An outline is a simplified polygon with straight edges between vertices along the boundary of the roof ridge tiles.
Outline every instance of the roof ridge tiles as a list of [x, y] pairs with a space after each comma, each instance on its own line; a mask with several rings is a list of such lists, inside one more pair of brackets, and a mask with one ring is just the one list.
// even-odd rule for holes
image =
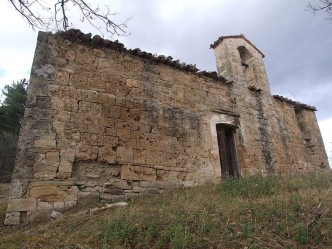
[[116, 50], [120, 52], [124, 52], [143, 58], [164, 64], [170, 66], [179, 70], [193, 73], [200, 77], [203, 76], [211, 78], [214, 80], [221, 81], [224, 83], [233, 83], [222, 76], [218, 76], [217, 72], [211, 72], [197, 73], [201, 71], [197, 68], [195, 64], [187, 64], [178, 60], [174, 60], [172, 56], [158, 55], [143, 51], [138, 48], [132, 49], [128, 49], [121, 43], [117, 40], [113, 41], [109, 40], [103, 38], [98, 35], [92, 37], [92, 33], [85, 34], [78, 29], [71, 29], [66, 31], [62, 31], [55, 33], [56, 36], [60, 36], [72, 41], [100, 47], [110, 48]]

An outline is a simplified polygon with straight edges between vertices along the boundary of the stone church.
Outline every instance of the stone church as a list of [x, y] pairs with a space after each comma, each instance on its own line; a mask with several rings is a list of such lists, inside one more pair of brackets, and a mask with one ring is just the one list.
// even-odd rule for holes
[[217, 72], [200, 71], [193, 65], [182, 63], [169, 56], [159, 56], [136, 49], [126, 49], [123, 44], [82, 33], [77, 29], [53, 34], [40, 31], [31, 73], [27, 104], [19, 138], [19, 144], [5, 224], [10, 225], [30, 221], [41, 215], [49, 214], [53, 210], [59, 211], [90, 202], [117, 201], [145, 193], [165, 193], [179, 186], [193, 186], [209, 182], [217, 183], [228, 177], [243, 177], [256, 174], [262, 175], [304, 173], [328, 170], [328, 163], [317, 121], [314, 107], [271, 94], [263, 60], [264, 54], [243, 35], [221, 37], [211, 45], [216, 57]]

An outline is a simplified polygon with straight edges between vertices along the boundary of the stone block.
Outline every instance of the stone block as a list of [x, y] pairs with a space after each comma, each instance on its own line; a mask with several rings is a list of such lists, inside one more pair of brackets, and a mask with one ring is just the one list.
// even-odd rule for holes
[[64, 202], [62, 201], [60, 202], [54, 202], [53, 205], [54, 209], [57, 210], [63, 210], [65, 206]]
[[[99, 133], [100, 135], [109, 136], [114, 136], [116, 135], [116, 131], [115, 127], [102, 127], [101, 129], [100, 127]], [[105, 145], [105, 143], [101, 144], [104, 145]], [[98, 143], [100, 142], [99, 140]], [[110, 145], [112, 144], [111, 142]]]
[[136, 166], [123, 165], [121, 172], [121, 179], [130, 180], [136, 180], [151, 181], [151, 182], [156, 180], [156, 170], [152, 168]]
[[37, 162], [33, 164], [33, 169], [34, 173], [38, 173], [42, 172], [47, 171], [48, 168], [46, 162]]
[[118, 106], [111, 106], [110, 109], [108, 116], [109, 117], [115, 118], [119, 118], [121, 114], [121, 108]]
[[133, 162], [133, 149], [122, 147], [118, 147], [117, 150], [117, 160], [121, 163], [129, 163]]
[[116, 194], [122, 194], [124, 191], [122, 189], [112, 188], [104, 188], [103, 192], [105, 193]]
[[101, 177], [101, 176], [99, 172], [89, 172], [84, 175], [88, 178], [95, 179], [97, 179]]
[[157, 170], [157, 179], [161, 181], [165, 181], [163, 182], [167, 181], [168, 177], [169, 171], [163, 170]]
[[60, 219], [64, 216], [62, 214], [56, 211], [52, 211], [51, 216], [53, 218], [57, 220], [58, 219]]
[[116, 161], [117, 154], [116, 153], [111, 146], [104, 146], [99, 148], [98, 156], [97, 160], [100, 162], [105, 163], [115, 163]]
[[131, 187], [128, 183], [127, 181], [117, 179], [113, 181], [112, 185], [117, 188], [127, 190], [131, 189]]
[[55, 121], [59, 123], [64, 122], [70, 122], [71, 116], [71, 112], [59, 110], [58, 109], [57, 114], [55, 118]]
[[19, 225], [20, 223], [20, 212], [9, 212], [8, 209], [5, 217], [5, 219], [4, 224], [7, 225]]
[[68, 209], [74, 207], [77, 203], [77, 201], [71, 200], [69, 201], [65, 201], [65, 209]]
[[104, 185], [105, 188], [111, 188], [113, 187], [125, 190], [130, 190], [131, 188], [130, 184], [125, 180], [117, 179], [113, 179], [109, 182], [105, 182]]
[[176, 182], [179, 181], [180, 173], [181, 172], [171, 171], [170, 171], [168, 175], [168, 181], [172, 182]]
[[138, 87], [138, 85], [137, 80], [131, 79], [127, 79], [126, 81], [126, 85], [130, 87]]
[[82, 142], [77, 146], [76, 155], [76, 160], [93, 160], [97, 158], [98, 151], [98, 147], [96, 146], [91, 146], [83, 142]]
[[133, 187], [132, 190], [134, 193], [145, 193], [146, 192], [146, 188], [138, 187]]
[[52, 75], [53, 77], [56, 70], [54, 66], [50, 64], [45, 64], [38, 68], [33, 68], [34, 74], [39, 77], [44, 78], [52, 78]]
[[131, 137], [131, 131], [127, 129], [117, 129], [116, 136], [122, 139], [124, 139], [125, 138], [129, 140]]
[[77, 203], [81, 205], [85, 205], [94, 203], [98, 203], [101, 198], [100, 194], [96, 192], [81, 192], [78, 194], [78, 198]]
[[75, 51], [69, 50], [66, 52], [65, 59], [71, 62], [73, 62], [75, 59], [75, 54], [76, 56]]
[[108, 69], [112, 67], [113, 65], [113, 61], [109, 58], [99, 58], [97, 64], [98, 64], [97, 66], [97, 70], [104, 69]]
[[98, 96], [98, 100], [97, 98], [98, 103], [102, 104], [104, 106], [114, 106], [116, 102], [116, 99], [114, 95], [110, 94], [103, 93], [99, 93]]
[[27, 211], [31, 211], [36, 209], [37, 207], [36, 199], [34, 198], [22, 198], [20, 199], [9, 199], [8, 203], [7, 212], [14, 212]]
[[71, 186], [75, 185], [75, 180], [71, 179], [67, 179], [69, 180], [60, 180], [44, 181], [36, 180], [29, 182], [29, 186], [31, 187], [48, 186]]
[[52, 129], [52, 126], [49, 120], [40, 120], [39, 122], [38, 120], [36, 125], [37, 129], [44, 130], [48, 130]]
[[65, 161], [68, 162], [73, 163], [75, 159], [75, 149], [68, 149], [61, 151], [61, 161]]
[[55, 139], [41, 138], [39, 139], [34, 141], [34, 145], [35, 147], [44, 148], [55, 148], [56, 146], [56, 141]]
[[134, 161], [132, 161], [136, 164], [145, 164], [146, 162], [147, 152], [144, 150], [134, 150]]
[[[72, 171], [72, 167], [73, 167], [72, 163], [64, 160], [63, 159], [60, 163], [60, 165], [58, 171], [60, 173], [71, 173]], [[69, 175], [70, 177], [70, 174]]]
[[11, 182], [11, 184], [9, 196], [10, 199], [15, 199], [23, 197], [23, 196], [26, 191], [28, 183], [28, 180], [26, 179], [13, 179]]
[[37, 210], [39, 211], [48, 210], [53, 210], [53, 207], [50, 203], [46, 202], [38, 202], [38, 206]]
[[112, 164], [112, 166], [105, 169], [105, 174], [106, 176], [110, 176], [112, 178], [116, 177], [116, 178], [120, 177], [121, 173], [121, 167], [122, 166], [118, 165], [113, 166]]
[[[95, 48], [93, 50], [93, 54], [100, 58], [105, 58], [106, 56], [106, 54], [104, 50], [103, 49], [99, 49]], [[108, 57], [106, 58], [110, 61], [112, 61], [112, 58]]]
[[58, 188], [57, 186], [41, 186], [39, 187], [32, 187], [30, 190], [30, 197], [34, 197], [36, 198], [44, 196], [52, 195], [56, 195], [57, 194], [59, 189]]
[[112, 196], [114, 195], [107, 193], [101, 193], [100, 195], [100, 199], [106, 201], [111, 201], [112, 200]]
[[37, 179], [41, 179], [48, 180], [55, 179], [56, 177], [56, 173], [54, 172], [44, 171], [46, 172], [39, 172], [34, 174], [34, 178]]
[[147, 188], [152, 187], [150, 186], [154, 183], [151, 182], [141, 181], [139, 182], [138, 183], [139, 188], [140, 187]]
[[77, 194], [79, 191], [78, 187], [76, 186], [72, 186], [66, 191], [70, 194]]
[[63, 132], [64, 130], [65, 124], [67, 123], [63, 122], [55, 122], [57, 121], [53, 122], [53, 128], [54, 128], [56, 132]]
[[55, 151], [49, 151], [51, 152], [47, 152], [45, 158], [46, 162], [50, 164], [54, 164], [59, 163], [59, 152]]

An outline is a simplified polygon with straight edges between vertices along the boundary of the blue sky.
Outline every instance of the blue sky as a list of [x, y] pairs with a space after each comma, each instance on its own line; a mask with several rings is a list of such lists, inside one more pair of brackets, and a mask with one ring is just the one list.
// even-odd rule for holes
[[5, 77], [6, 75], [6, 70], [2, 68], [0, 68], [0, 77]]

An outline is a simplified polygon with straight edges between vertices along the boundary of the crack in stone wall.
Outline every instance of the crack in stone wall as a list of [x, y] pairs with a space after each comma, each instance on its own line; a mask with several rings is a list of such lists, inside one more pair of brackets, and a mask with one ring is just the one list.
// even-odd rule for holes
[[268, 129], [268, 123], [265, 116], [263, 106], [262, 95], [258, 92], [254, 92], [253, 95], [256, 101], [257, 114], [257, 118], [259, 126], [260, 139], [262, 144], [261, 147], [263, 157], [265, 162], [266, 168], [267, 173], [270, 174], [275, 172], [275, 169], [272, 163], [272, 158], [270, 145]]

